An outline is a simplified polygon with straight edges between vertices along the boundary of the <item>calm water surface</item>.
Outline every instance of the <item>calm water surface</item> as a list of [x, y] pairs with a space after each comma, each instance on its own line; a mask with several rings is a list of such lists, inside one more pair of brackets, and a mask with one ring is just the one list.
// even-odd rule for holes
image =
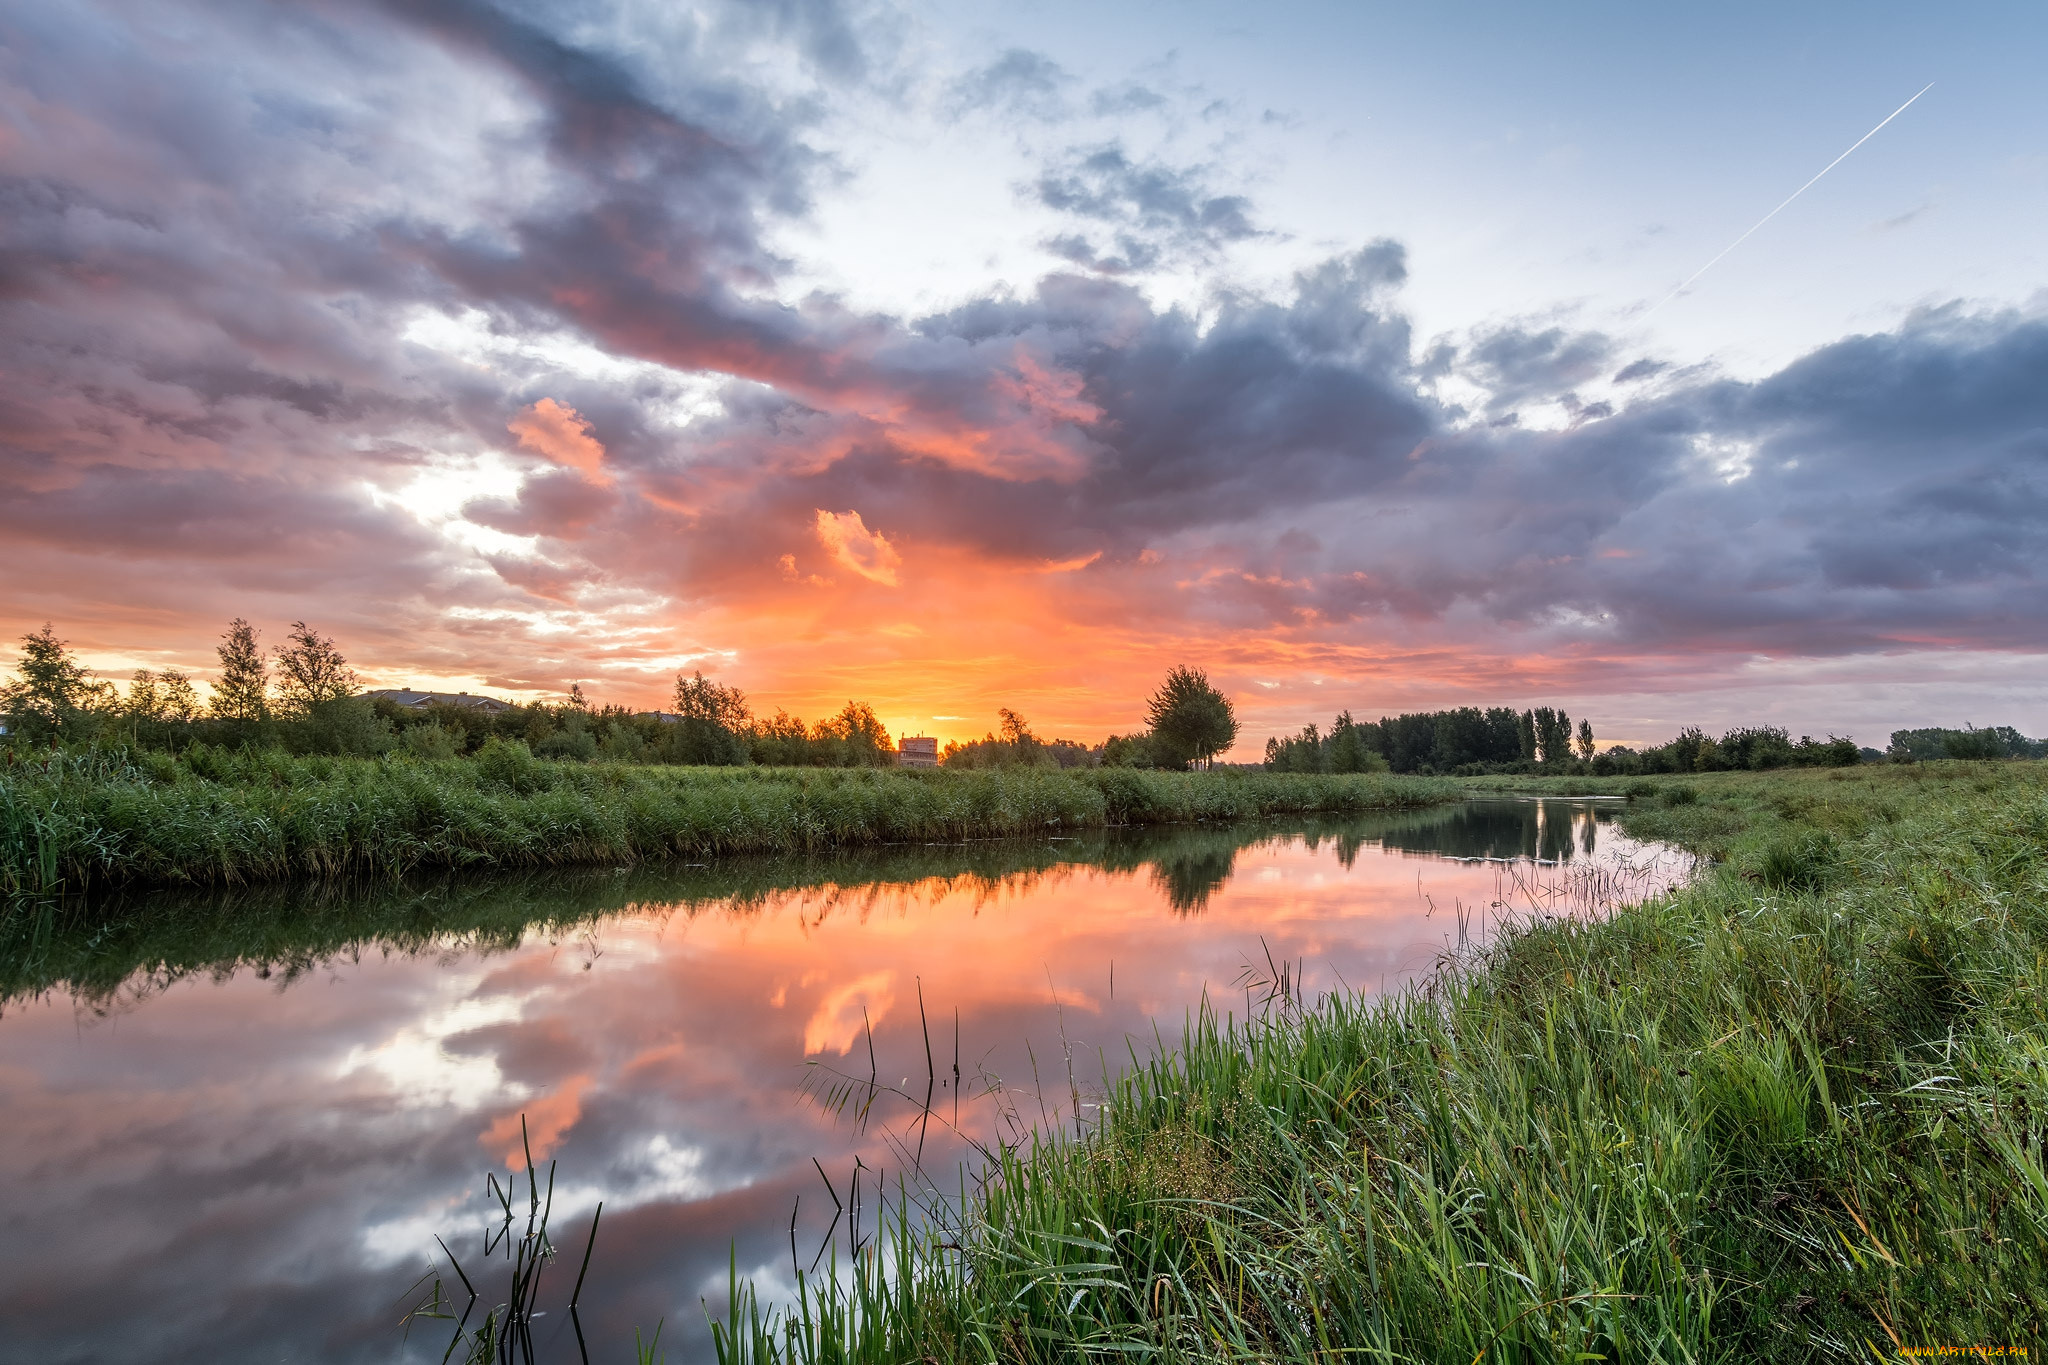
[[[790, 1219], [805, 1264], [825, 1237], [832, 1206], [814, 1157], [846, 1196], [854, 1167], [900, 1169], [906, 1107], [885, 1101], [865, 1134], [804, 1097], [822, 1067], [867, 1078], [870, 1041], [882, 1082], [925, 1089], [920, 993], [941, 1080], [935, 1109], [984, 1141], [1024, 1123], [1067, 1122], [1127, 1049], [1176, 1032], [1201, 999], [1243, 1016], [1248, 982], [1272, 960], [1299, 963], [1305, 989], [1394, 990], [1511, 905], [1582, 909], [1589, 893], [1656, 889], [1684, 874], [1681, 857], [1626, 840], [1595, 801], [1488, 801], [1401, 817], [873, 851], [844, 856], [378, 888], [141, 899], [62, 932], [34, 970], [10, 966], [0, 1018], [0, 1362], [337, 1362], [441, 1359], [446, 1326], [398, 1327], [441, 1233], [474, 1273], [486, 1214], [483, 1173], [518, 1161], [522, 1115], [537, 1157], [559, 1161], [554, 1223], [559, 1241], [580, 1253], [594, 1206], [606, 1202], [584, 1307], [595, 1361], [629, 1360], [632, 1329], [662, 1322], [671, 1360], [708, 1354], [701, 1298], [723, 1298], [728, 1252], [769, 1286], [791, 1281]], [[556, 1267], [547, 1359], [575, 1359], [559, 1304], [575, 1268]], [[956, 1169], [963, 1148], [934, 1127], [924, 1165]]]

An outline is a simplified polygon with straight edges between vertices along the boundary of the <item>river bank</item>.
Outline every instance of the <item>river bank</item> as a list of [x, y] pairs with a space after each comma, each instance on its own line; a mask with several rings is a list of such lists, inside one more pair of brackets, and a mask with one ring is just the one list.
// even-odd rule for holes
[[930, 771], [899, 769], [698, 768], [542, 761], [508, 746], [477, 759], [335, 758], [199, 747], [182, 753], [61, 752], [0, 767], [0, 895], [75, 895], [125, 886], [228, 885], [349, 876], [387, 876], [435, 868], [611, 865], [744, 854], [778, 854], [877, 844], [993, 838], [1115, 826], [1247, 820], [1282, 815], [1401, 809], [1456, 801], [1462, 788], [1448, 780], [1362, 775], [1155, 772], [1126, 769]]
[[1636, 789], [1623, 823], [1632, 835], [1675, 840], [1719, 863], [1691, 885], [1602, 919], [1526, 922], [1395, 1001], [1336, 995], [1302, 1007], [1282, 996], [1251, 1027], [1203, 1015], [1170, 1052], [1134, 1060], [1085, 1138], [1051, 1137], [1000, 1154], [997, 1175], [933, 1233], [898, 1223], [888, 1266], [870, 1255], [846, 1282], [807, 1280], [798, 1317], [767, 1314], [737, 1282], [718, 1334], [720, 1361], [1072, 1359], [1110, 1352], [1198, 1359], [1525, 1360], [1890, 1359], [1913, 1347], [2041, 1346], [2048, 1315], [2048, 1178], [2041, 1165], [2048, 1052], [2048, 765], [1944, 763], [1825, 772], [1718, 775]]

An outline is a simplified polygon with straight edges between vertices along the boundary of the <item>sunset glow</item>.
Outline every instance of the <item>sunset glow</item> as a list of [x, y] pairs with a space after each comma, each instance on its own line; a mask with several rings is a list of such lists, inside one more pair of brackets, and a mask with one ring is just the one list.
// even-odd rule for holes
[[[334, 636], [366, 683], [661, 706], [678, 671], [699, 671], [812, 721], [865, 700], [893, 732], [979, 738], [1012, 706], [1042, 734], [1091, 742], [1141, 726], [1143, 698], [1175, 664], [1204, 667], [1245, 721], [1236, 758], [1310, 721], [1463, 705], [1565, 704], [1609, 741], [1660, 741], [1684, 725], [1766, 722], [1875, 743], [1901, 725], [2048, 724], [2038, 673], [2048, 625], [2048, 316], [2042, 309], [2043, 116], [2016, 54], [2039, 49], [2039, 13], [2002, 13], [2003, 40], [1975, 45], [1896, 15], [1855, 36], [1760, 9], [1672, 42], [1657, 18], [1536, 20], [1479, 6], [1469, 22], [1203, 5], [1098, 20], [1064, 5], [1003, 14], [833, 2], [769, 19], [747, 6], [339, 5], [308, 10], [98, 3], [18, 9], [0, 34], [0, 172], [8, 187], [0, 340], [0, 628], [12, 640], [48, 621], [102, 677], [173, 665], [206, 680], [226, 621], [247, 616], [272, 644], [299, 618]], [[1927, 94], [1725, 260], [1713, 253], [1928, 80]], [[1826, 71], [1789, 56], [1824, 29], [1845, 55]], [[1618, 51], [1658, 51], [1654, 76]]]

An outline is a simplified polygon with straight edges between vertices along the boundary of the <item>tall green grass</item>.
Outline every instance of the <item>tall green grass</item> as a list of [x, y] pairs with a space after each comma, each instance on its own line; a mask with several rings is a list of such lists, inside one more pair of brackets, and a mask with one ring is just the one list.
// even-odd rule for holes
[[2031, 763], [1847, 782], [1806, 774], [1702, 784], [1695, 803], [1638, 802], [1642, 826], [1687, 827], [1726, 861], [1691, 887], [1600, 920], [1527, 922], [1412, 993], [1383, 1002], [1333, 995], [1303, 1010], [1282, 999], [1251, 1025], [1202, 1014], [1171, 1049], [1133, 1057], [1085, 1139], [1053, 1134], [997, 1156], [987, 1185], [930, 1220], [899, 1216], [891, 1243], [840, 1278], [807, 1282], [794, 1312], [767, 1311], [738, 1283], [716, 1334], [721, 1364], [1016, 1360], [1703, 1361], [1896, 1359], [1905, 1346], [2043, 1345], [2048, 1323], [2048, 786]]
[[890, 842], [951, 841], [1157, 823], [1246, 820], [1282, 814], [1390, 809], [1456, 800], [1454, 784], [1421, 779], [1103, 770], [928, 771], [853, 769], [687, 768], [556, 763], [532, 759], [521, 746], [489, 747], [479, 759], [331, 758], [197, 746], [183, 753], [58, 753], [0, 767], [0, 893], [11, 895], [90, 892], [119, 885], [225, 884], [475, 866], [564, 866], [814, 850]]

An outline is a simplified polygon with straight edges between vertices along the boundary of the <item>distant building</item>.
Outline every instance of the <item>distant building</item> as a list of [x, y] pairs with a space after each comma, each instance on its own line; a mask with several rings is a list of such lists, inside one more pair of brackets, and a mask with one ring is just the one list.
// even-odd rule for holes
[[938, 742], [935, 737], [923, 736], [905, 736], [899, 741], [897, 761], [899, 767], [934, 768], [938, 766]]
[[476, 710], [488, 713], [501, 713], [513, 709], [510, 704], [495, 698], [463, 692], [454, 693], [419, 691], [408, 689], [376, 689], [362, 694], [372, 701], [385, 700], [405, 708], [423, 708], [435, 706], [450, 706]]

